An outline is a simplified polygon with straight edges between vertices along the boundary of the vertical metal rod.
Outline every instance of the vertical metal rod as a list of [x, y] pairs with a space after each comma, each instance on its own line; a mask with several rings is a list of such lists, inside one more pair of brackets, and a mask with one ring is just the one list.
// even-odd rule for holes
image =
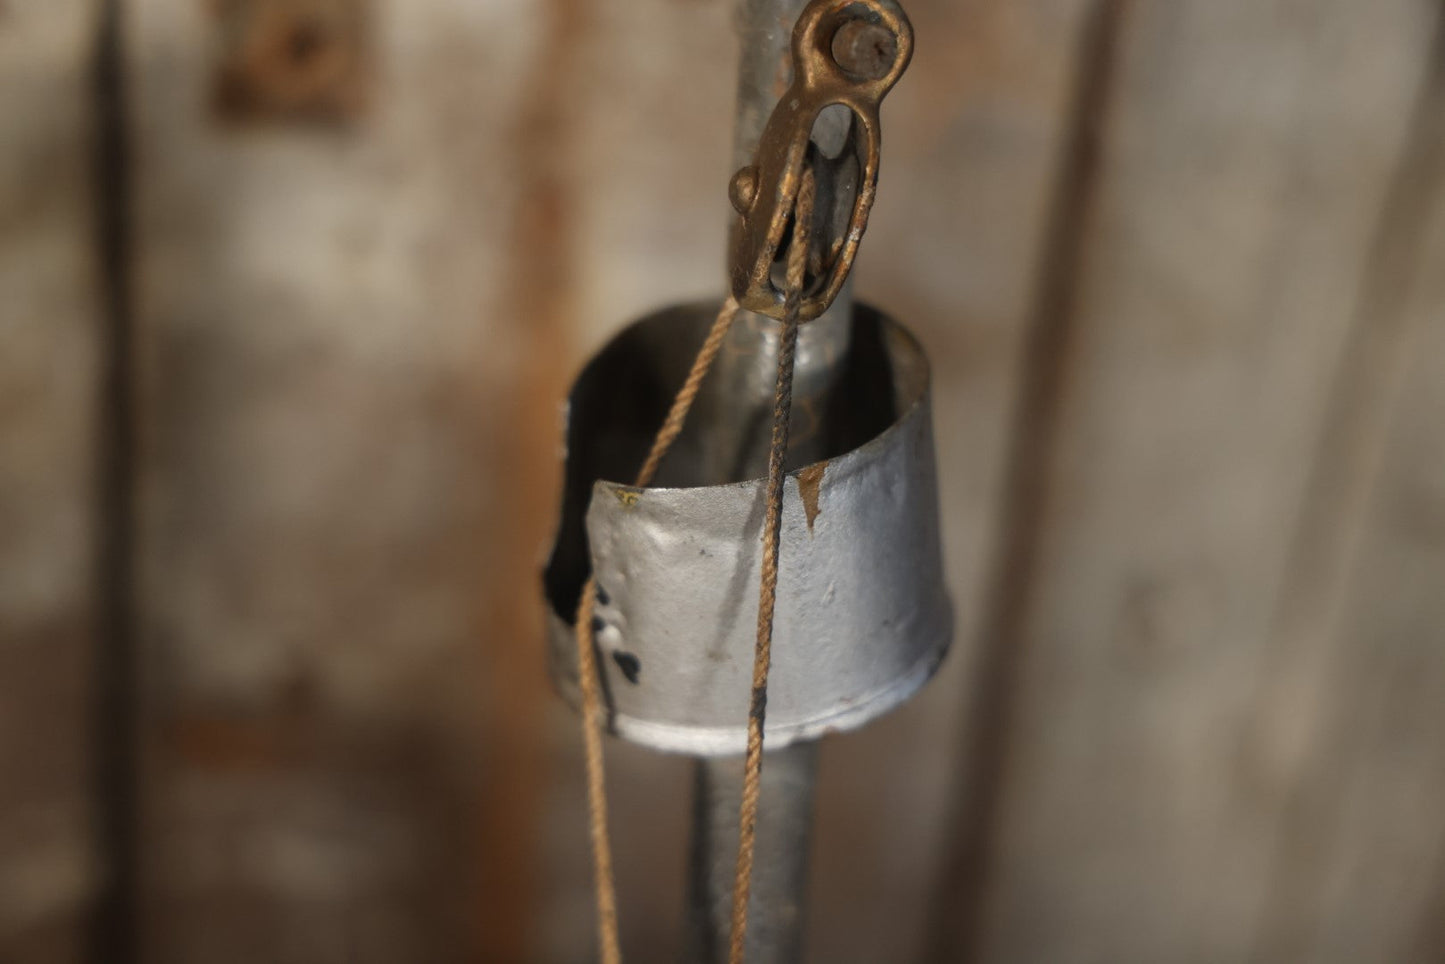
[[[747, 942], [748, 964], [794, 964], [802, 958], [804, 911], [818, 747], [811, 742], [765, 753]], [[746, 312], [735, 326], [730, 349], [718, 360], [706, 398], [707, 449], [715, 460], [708, 473], [717, 483], [761, 476], [765, 470], [776, 353], [778, 324], [769, 318]], [[690, 872], [687, 961], [720, 964], [727, 960], [743, 769], [741, 756], [699, 760], [696, 765], [693, 837]], [[735, 170], [752, 162], [764, 125], [791, 78], [790, 42], [793, 25], [808, 0], [738, 0], [737, 24], [741, 48], [733, 159]], [[824, 315], [801, 328], [794, 380], [795, 398], [821, 400], [831, 394], [850, 347], [852, 304], [850, 284]], [[789, 466], [804, 465], [822, 457], [823, 433], [800, 431], [795, 423]]]
[[[705, 473], [713, 484], [763, 477], [766, 471], [775, 376], [778, 322], [745, 310], [735, 325], [727, 349], [718, 360], [694, 415], [695, 422], [707, 425]], [[736, 16], [741, 49], [734, 131], [733, 170], [751, 164], [767, 120], [791, 81], [790, 43], [793, 26], [808, 0], [738, 0]], [[850, 281], [822, 316], [801, 326], [794, 377], [795, 415], [790, 435], [789, 468], [801, 466], [823, 458], [824, 433], [805, 421], [805, 412], [822, 412], [841, 374], [851, 341], [852, 289]], [[814, 136], [841, 143], [852, 118], [825, 113]]]
[[[757, 841], [747, 937], [748, 964], [792, 964], [802, 959], [804, 911], [818, 747], [813, 741], [766, 753], [757, 830]], [[743, 778], [743, 757], [737, 756], [698, 760], [695, 772], [694, 822], [690, 872], [689, 943], [685, 960], [691, 964], [725, 964], [728, 956], [733, 884], [739, 835], [739, 811]]]

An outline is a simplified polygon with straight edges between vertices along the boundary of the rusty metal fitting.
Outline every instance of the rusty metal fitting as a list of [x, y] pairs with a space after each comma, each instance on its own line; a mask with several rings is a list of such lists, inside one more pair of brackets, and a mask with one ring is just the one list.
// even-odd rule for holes
[[[881, 143], [879, 105], [909, 64], [913, 43], [912, 26], [895, 0], [814, 0], [801, 14], [792, 34], [793, 83], [777, 104], [763, 132], [754, 162], [734, 173], [728, 194], [740, 218], [731, 235], [730, 270], [732, 292], [744, 308], [781, 319], [786, 299], [780, 285], [782, 266], [794, 229], [794, 208], [804, 169], [813, 170], [818, 190], [807, 271], [798, 316], [804, 322], [818, 317], [836, 297], [851, 270], [875, 196]], [[822, 112], [836, 105], [849, 111], [851, 121], [841, 147], [826, 152], [812, 137]]]

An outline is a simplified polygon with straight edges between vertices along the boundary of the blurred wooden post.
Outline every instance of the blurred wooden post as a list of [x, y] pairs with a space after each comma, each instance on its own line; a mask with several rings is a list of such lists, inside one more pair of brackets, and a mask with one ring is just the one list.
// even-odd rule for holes
[[95, 761], [92, 722], [101, 587], [99, 434], [106, 317], [97, 247], [92, 64], [100, 4], [7, 4], [0, 13], [0, 273], [0, 960], [78, 963], [86, 959], [86, 931], [106, 874], [95, 845]]
[[[499, 280], [513, 243], [514, 178], [527, 169], [507, 135], [526, 92], [534, 4], [253, 0], [222, 5], [176, 0], [126, 0], [126, 70], [134, 117], [137, 411], [141, 423], [138, 612], [146, 776], [139, 823], [145, 952], [159, 960], [377, 964], [399, 960], [474, 961], [489, 953], [525, 955], [526, 917], [508, 897], [534, 891], [523, 876], [537, 859], [516, 814], [536, 815], [540, 765], [514, 774], [510, 748], [535, 738], [537, 723], [515, 709], [543, 687], [535, 639], [516, 631], [527, 567], [525, 526], [539, 516], [534, 478], [515, 483], [498, 465], [534, 467], [553, 443], [539, 434], [522, 453], [502, 434], [516, 403], [510, 337], [537, 324], [512, 315]], [[483, 805], [523, 798], [503, 839]], [[499, 692], [516, 699], [493, 713]]]

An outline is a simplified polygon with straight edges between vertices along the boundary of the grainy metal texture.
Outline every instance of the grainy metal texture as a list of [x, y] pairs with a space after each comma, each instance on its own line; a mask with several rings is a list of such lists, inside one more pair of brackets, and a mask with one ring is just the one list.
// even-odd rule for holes
[[[877, 108], [907, 66], [912, 52], [912, 30], [906, 17], [893, 0], [816, 0], [803, 11], [792, 34], [793, 83], [780, 99], [762, 134], [754, 161], [736, 172], [730, 186], [730, 199], [743, 220], [733, 233], [730, 267], [733, 294], [744, 307], [779, 319], [786, 299], [776, 280], [781, 258], [792, 235], [792, 211], [804, 169], [813, 170], [819, 186], [819, 220], [798, 317], [805, 321], [819, 317], [842, 289], [862, 238], [876, 191], [881, 135]], [[848, 110], [851, 122], [835, 153], [814, 142], [814, 127], [824, 111], [836, 105]]]
[[[567, 622], [590, 561], [599, 583], [596, 639], [601, 648], [612, 729], [625, 738], [660, 749], [706, 755], [737, 753], [744, 748], [753, 641], [746, 600], [757, 579], [761, 481], [688, 488], [638, 488], [610, 482], [658, 420], [650, 410], [683, 375], [677, 366], [710, 317], [710, 307], [654, 314], [622, 334], [583, 374], [573, 395], [570, 456], [562, 529], [548, 572], [554, 673], [569, 698], [575, 698], [575, 665]], [[766, 740], [772, 748], [855, 727], [902, 703], [933, 673], [949, 641], [953, 621], [942, 582], [926, 361], [905, 330], [872, 310], [859, 307], [853, 336], [861, 357], [877, 355], [880, 365], [852, 372], [847, 394], [859, 401], [859, 413], [834, 412], [835, 428], [875, 428], [866, 413], [895, 413], [891, 426], [867, 432], [821, 462], [790, 474], [786, 492], [773, 664]], [[661, 485], [689, 474], [688, 461], [705, 441], [696, 430], [685, 430], [658, 479]], [[581, 510], [590, 501], [584, 541]]]

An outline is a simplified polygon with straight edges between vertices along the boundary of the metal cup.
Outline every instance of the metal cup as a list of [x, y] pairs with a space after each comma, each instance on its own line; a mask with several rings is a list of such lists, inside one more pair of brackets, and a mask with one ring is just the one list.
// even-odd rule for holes
[[[578, 697], [573, 620], [582, 584], [595, 571], [598, 587], [595, 634], [610, 729], [620, 737], [658, 749], [707, 756], [741, 753], [745, 746], [756, 624], [764, 496], [763, 479], [699, 485], [716, 461], [705, 450], [707, 413], [729, 403], [715, 394], [699, 401], [693, 417], [663, 464], [654, 487], [642, 489], [616, 482], [635, 472], [716, 311], [715, 304], [666, 308], [627, 327], [587, 364], [570, 393], [562, 520], [545, 574], [551, 672], [560, 691], [576, 706]], [[943, 583], [927, 358], [902, 325], [861, 304], [851, 313], [850, 362], [809, 413], [823, 457], [790, 472], [785, 487], [778, 587], [765, 739], [770, 749], [857, 727], [903, 703], [935, 672], [952, 638], [951, 606]]]

